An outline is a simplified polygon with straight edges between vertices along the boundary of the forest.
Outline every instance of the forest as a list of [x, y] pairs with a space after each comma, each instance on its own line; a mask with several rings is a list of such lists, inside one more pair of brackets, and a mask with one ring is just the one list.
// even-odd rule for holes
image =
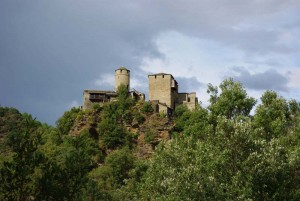
[[[300, 200], [300, 103], [296, 100], [287, 100], [274, 91], [265, 91], [259, 100], [249, 97], [242, 83], [229, 79], [224, 80], [219, 86], [208, 85], [207, 92], [210, 96], [209, 106], [205, 107], [200, 104], [195, 110], [191, 111], [184, 106], [178, 106], [171, 117], [154, 112], [149, 102], [137, 102], [128, 96], [126, 89], [122, 85], [118, 90], [117, 100], [103, 105], [94, 105], [93, 109], [84, 111], [78, 108], [72, 108], [56, 121], [56, 127], [41, 123], [29, 114], [19, 112], [16, 108], [0, 107], [0, 200], [7, 201], [47, 200], [52, 201], [140, 200], [168, 200], [172, 201], [197, 200]], [[162, 124], [168, 130], [169, 138], [162, 138], [157, 131]], [[141, 153], [141, 148], [151, 147], [146, 156]]]

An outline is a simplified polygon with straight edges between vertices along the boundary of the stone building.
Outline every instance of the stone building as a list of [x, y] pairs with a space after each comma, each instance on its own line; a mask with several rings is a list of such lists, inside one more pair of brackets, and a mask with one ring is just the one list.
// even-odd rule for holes
[[94, 104], [99, 104], [101, 105], [106, 102], [110, 102], [115, 100], [117, 95], [117, 90], [119, 86], [123, 85], [127, 87], [128, 92], [131, 96], [137, 100], [145, 100], [145, 96], [144, 94], [133, 89], [130, 90], [130, 70], [126, 69], [125, 67], [121, 67], [121, 68], [115, 70], [115, 84], [114, 91], [100, 90], [84, 90], [83, 95], [83, 109], [90, 109], [92, 108]]
[[149, 85], [149, 101], [151, 101], [155, 109], [155, 111], [162, 112], [168, 114], [172, 112], [178, 105], [185, 104], [190, 110], [195, 109], [196, 105], [198, 104], [198, 100], [195, 92], [187, 93], [179, 93], [178, 90], [178, 84], [177, 82], [171, 74], [161, 73], [157, 73], [159, 74], [148, 75]]
[[[198, 100], [195, 92], [187, 93], [178, 93], [178, 83], [171, 74], [161, 73], [157, 73], [159, 74], [148, 75], [149, 85], [149, 100], [152, 104], [155, 112], [162, 112], [166, 114], [171, 114], [174, 109], [179, 105], [184, 104], [190, 109], [195, 109], [196, 105], [198, 104]], [[128, 92], [131, 96], [137, 100], [145, 100], [145, 96], [143, 93], [139, 92], [134, 89], [130, 89], [130, 71], [124, 67], [115, 70], [115, 85], [114, 90], [109, 91], [105, 90], [84, 90], [83, 95], [84, 102], [83, 105], [83, 109], [88, 109], [92, 108], [94, 104], [98, 104], [102, 105], [103, 103], [110, 102], [115, 100], [117, 96], [116, 92], [119, 86], [123, 85], [127, 87]]]

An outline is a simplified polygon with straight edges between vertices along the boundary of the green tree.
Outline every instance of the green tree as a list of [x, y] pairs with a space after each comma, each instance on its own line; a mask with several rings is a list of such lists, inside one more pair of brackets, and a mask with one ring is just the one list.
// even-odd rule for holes
[[114, 197], [118, 196], [118, 189], [119, 189], [126, 184], [126, 182], [130, 177], [130, 172], [134, 167], [134, 159], [132, 154], [130, 150], [126, 147], [123, 148], [118, 150], [115, 150], [108, 155], [105, 160], [104, 165], [101, 166], [93, 170], [90, 174], [90, 178], [98, 183], [98, 185], [102, 192], [105, 192], [109, 194]]
[[37, 149], [41, 143], [41, 136], [37, 129], [39, 123], [32, 119], [30, 115], [24, 119], [23, 125], [19, 131], [12, 132], [8, 135], [7, 144], [9, 146], [13, 153], [11, 160], [5, 161], [2, 166], [0, 170], [0, 175], [1, 181], [0, 186], [1, 192], [0, 196], [1, 200], [29, 200], [37, 194], [39, 190], [35, 182], [36, 177], [35, 172], [38, 168], [44, 161], [44, 155]]
[[262, 103], [258, 106], [256, 110], [256, 114], [254, 116], [254, 123], [257, 128], [262, 128], [264, 132], [263, 136], [266, 140], [270, 141], [273, 137], [277, 137], [281, 135], [286, 135], [287, 133], [289, 117], [289, 108], [287, 103], [285, 99], [281, 97], [279, 97], [277, 93], [273, 91], [267, 91], [262, 95], [261, 100]]
[[244, 116], [249, 116], [251, 110], [256, 103], [255, 99], [247, 96], [247, 93], [240, 82], [234, 82], [233, 79], [225, 79], [220, 85], [221, 92], [218, 96], [218, 88], [213, 86], [209, 83], [207, 92], [210, 94], [210, 104], [208, 108], [211, 112], [213, 116], [220, 116], [218, 115], [226, 116], [226, 118], [231, 119], [241, 115]]
[[[191, 111], [186, 108], [187, 107], [179, 108], [180, 109], [174, 111], [177, 117], [175, 119], [175, 125], [173, 130], [176, 132], [180, 132], [184, 134], [186, 136], [191, 136], [195, 138], [195, 139], [199, 139], [206, 136], [201, 135], [204, 133], [210, 132], [212, 128], [209, 123], [209, 115], [207, 109], [204, 108], [200, 106], [195, 109], [195, 110]], [[202, 132], [201, 134], [199, 131], [203, 131]]]
[[74, 106], [70, 111], [66, 111], [61, 118], [59, 118], [56, 122], [57, 128], [61, 136], [62, 135], [68, 135], [73, 125], [75, 120], [80, 112], [81, 111], [80, 108], [75, 108]]
[[96, 166], [95, 161], [93, 161], [93, 155], [95, 155], [98, 150], [95, 141], [86, 134], [75, 137], [69, 137], [67, 143], [71, 146], [71, 150], [67, 153], [65, 157], [65, 161], [63, 165], [63, 172], [65, 177], [62, 182], [66, 185], [65, 191], [66, 199], [69, 200], [79, 200], [81, 193], [81, 191], [85, 186], [88, 181], [88, 173]]
[[153, 110], [151, 102], [144, 102], [143, 107], [142, 105], [141, 112], [142, 112], [146, 114], [150, 114], [153, 113], [154, 110]]
[[124, 126], [121, 125], [110, 119], [104, 119], [99, 123], [98, 127], [99, 137], [100, 147], [105, 150], [110, 149], [114, 149], [119, 147], [130, 143], [132, 139], [131, 135], [125, 130]]

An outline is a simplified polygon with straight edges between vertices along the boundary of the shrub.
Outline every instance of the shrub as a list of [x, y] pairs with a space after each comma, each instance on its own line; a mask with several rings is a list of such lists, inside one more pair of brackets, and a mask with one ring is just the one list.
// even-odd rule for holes
[[150, 143], [151, 142], [155, 139], [155, 135], [153, 131], [149, 129], [149, 130], [146, 131], [144, 139], [146, 143]]
[[137, 113], [134, 118], [135, 118], [135, 120], [139, 123], [137, 124], [141, 124], [145, 122], [145, 120], [144, 116], [139, 113]]
[[151, 102], [145, 102], [142, 107], [141, 110], [141, 112], [146, 113], [153, 113], [154, 110], [153, 110]]

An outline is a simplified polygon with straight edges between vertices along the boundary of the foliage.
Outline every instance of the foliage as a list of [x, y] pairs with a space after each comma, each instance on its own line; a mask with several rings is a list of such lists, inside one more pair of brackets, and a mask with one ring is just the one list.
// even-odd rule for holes
[[147, 114], [153, 113], [154, 110], [153, 109], [151, 102], [144, 102], [144, 103], [141, 109], [141, 112]]
[[134, 168], [134, 159], [132, 154], [128, 147], [124, 147], [124, 148], [111, 152], [106, 158], [103, 166], [101, 166], [95, 169], [91, 172], [90, 173], [90, 177], [93, 181], [97, 181], [99, 189], [102, 189], [102, 191], [106, 192], [113, 196], [116, 196], [116, 191], [125, 184], [127, 179], [129, 179], [129, 176], [130, 170]]
[[127, 144], [131, 141], [131, 137], [124, 127], [109, 119], [104, 119], [99, 123], [98, 127], [99, 137], [100, 144], [102, 149], [111, 149], [119, 147]]
[[[148, 116], [151, 112], [149, 103], [136, 103], [129, 95], [123, 85], [118, 89], [118, 96], [115, 101], [103, 105], [85, 113], [74, 107], [57, 120], [57, 128], [40, 123], [27, 114], [21, 114], [17, 109], [0, 107], [0, 200], [148, 200], [300, 200], [300, 103], [295, 100], [288, 101], [273, 91], [267, 91], [262, 95], [261, 100], [254, 113], [250, 115], [256, 100], [248, 96], [241, 83], [228, 79], [223, 81], [219, 87], [209, 85], [210, 103], [207, 109], [200, 106], [191, 112], [186, 106], [177, 106], [172, 119], [162, 119], [159, 114]], [[172, 139], [167, 142], [163, 141], [157, 145], [152, 157], [148, 160], [138, 158], [137, 137], [129, 132], [128, 126], [145, 131], [145, 142], [152, 142], [156, 136], [151, 128], [169, 124], [174, 122]], [[69, 132], [76, 122], [86, 117], [90, 127], [86, 127], [76, 136], [70, 136]], [[91, 127], [95, 130], [97, 138], [91, 132]]]
[[38, 168], [44, 159], [43, 154], [38, 151], [38, 147], [41, 142], [41, 138], [40, 133], [37, 132], [37, 123], [33, 119], [29, 117], [23, 125], [22, 130], [11, 132], [8, 137], [6, 142], [8, 147], [10, 147], [13, 154], [11, 160], [4, 161], [4, 162], [0, 170], [0, 174], [1, 184], [0, 183], [1, 194], [0, 196], [1, 200], [29, 200], [31, 195], [37, 194], [39, 189], [34, 186], [36, 177], [35, 172], [36, 168]]
[[[289, 119], [289, 108], [287, 102], [283, 98], [278, 96], [276, 92], [271, 91], [267, 91], [262, 95], [261, 99], [262, 103], [257, 107], [255, 116], [254, 117], [254, 122], [256, 126], [256, 127], [260, 127], [263, 128], [264, 132], [265, 139], [269, 141], [273, 137], [279, 136], [279, 135], [287, 132]], [[296, 108], [292, 109], [296, 110]]]
[[71, 129], [75, 120], [77, 117], [77, 115], [82, 111], [78, 108], [73, 107], [70, 111], [66, 111], [61, 118], [59, 118], [56, 122], [57, 128], [60, 134], [63, 135], [67, 135]]
[[88, 180], [87, 174], [95, 165], [95, 161], [93, 161], [93, 157], [97, 151], [96, 142], [86, 135], [82, 135], [74, 138], [65, 136], [62, 142], [56, 140], [57, 132], [52, 128], [36, 121], [29, 115], [25, 114], [21, 116], [18, 130], [13, 130], [7, 133], [3, 146], [8, 147], [11, 151], [13, 155], [5, 157], [1, 154], [4, 160], [0, 167], [0, 178], [2, 182], [0, 184], [0, 200], [80, 200], [81, 192], [86, 188]]
[[269, 142], [257, 139], [255, 136], [259, 136], [251, 124], [251, 119], [244, 119], [243, 123], [239, 119], [233, 120], [229, 120], [225, 118], [219, 118], [216, 135], [210, 135], [210, 133], [202, 133], [204, 136], [201, 141], [197, 141], [191, 136], [174, 139], [165, 144], [160, 145], [151, 161], [150, 166], [145, 176], [145, 180], [140, 191], [143, 200], [197, 200], [201, 197], [201, 200], [299, 200], [299, 176], [297, 173], [299, 170], [299, 159], [295, 164], [295, 152], [299, 152], [299, 139], [294, 141], [293, 152], [286, 149], [284, 143], [279, 139], [274, 138]]
[[189, 111], [186, 105], [182, 104], [183, 105], [176, 106], [174, 113], [175, 116], [178, 117], [182, 116], [183, 114]]
[[155, 138], [155, 133], [150, 129], [148, 129], [145, 133], [144, 141], [147, 143], [151, 143]]
[[257, 101], [253, 97], [248, 97], [246, 91], [243, 87], [241, 83], [232, 81], [234, 79], [225, 79], [220, 85], [221, 92], [219, 96], [217, 87], [214, 87], [210, 84], [207, 91], [210, 95], [210, 105], [208, 108], [212, 113], [212, 114], [216, 116], [221, 115], [226, 116], [226, 118], [231, 119], [241, 115], [245, 116], [249, 116], [251, 110]]
[[142, 114], [138, 113], [136, 113], [134, 117], [134, 119], [138, 122], [136, 123], [141, 124], [145, 122], [145, 118]]

